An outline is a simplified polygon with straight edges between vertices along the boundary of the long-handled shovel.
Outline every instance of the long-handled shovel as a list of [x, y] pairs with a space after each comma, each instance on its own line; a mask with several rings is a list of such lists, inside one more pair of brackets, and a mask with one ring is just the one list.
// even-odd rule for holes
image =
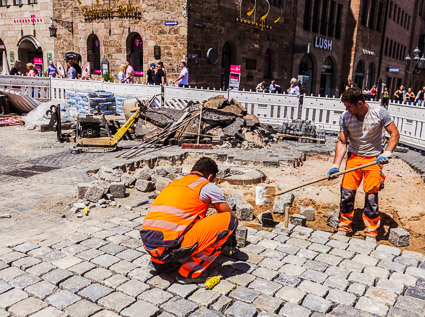
[[[275, 194], [276, 188], [272, 186], [256, 186], [256, 205], [264, 205], [273, 203], [274, 197], [279, 196], [297, 189], [305, 187], [309, 185], [323, 181], [328, 179], [327, 176], [293, 187]], [[335, 178], [341, 175], [345, 174], [377, 164], [377, 160], [369, 163], [353, 168], [333, 174], [332, 177]]]

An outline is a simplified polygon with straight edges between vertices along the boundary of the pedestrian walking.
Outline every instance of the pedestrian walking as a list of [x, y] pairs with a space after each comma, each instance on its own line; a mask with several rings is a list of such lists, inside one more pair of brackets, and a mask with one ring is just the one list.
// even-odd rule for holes
[[49, 61], [49, 65], [47, 69], [48, 77], [53, 77], [54, 79], [57, 75], [57, 69], [54, 65], [53, 61]]
[[132, 66], [131, 66], [129, 61], [126, 61], [126, 74], [128, 78], [128, 83], [133, 84], [134, 82], [134, 70]]
[[[203, 157], [194, 164], [190, 174], [174, 181], [162, 190], [153, 203], [147, 215], [144, 219], [140, 235], [145, 249], [151, 257], [150, 267], [159, 273], [169, 273], [178, 269], [177, 280], [180, 284], [198, 283], [205, 282], [208, 276], [207, 268], [217, 259], [221, 252], [221, 248], [238, 226], [238, 218], [226, 203], [226, 199], [220, 188], [213, 183], [218, 171], [217, 165], [211, 158]], [[206, 216], [210, 205], [214, 206], [217, 212], [215, 215]]]
[[163, 68], [163, 61], [162, 63], [161, 61], [157, 63], [157, 72], [156, 70], [154, 81], [155, 85], [160, 85], [165, 86], [165, 76], [166, 76], [165, 72]]
[[[352, 223], [354, 216], [354, 204], [356, 192], [363, 179], [363, 187], [365, 194], [365, 203], [363, 211], [364, 231], [369, 240], [375, 240], [381, 225], [381, 220], [378, 201], [378, 192], [383, 189], [385, 177], [382, 171], [383, 164], [387, 164], [399, 140], [399, 132], [387, 110], [377, 105], [367, 104], [360, 89], [356, 88], [348, 88], [341, 99], [346, 108], [340, 119], [340, 132], [338, 141], [336, 145], [335, 156], [332, 167], [328, 173], [329, 180], [335, 178], [334, 174], [338, 173], [341, 164], [348, 149], [346, 170], [376, 161], [378, 165], [373, 165], [363, 169], [353, 172], [344, 175], [341, 187], [341, 195], [340, 214], [338, 230], [345, 234], [352, 233]], [[382, 147], [382, 140], [383, 128], [389, 133], [390, 137], [385, 152]]]
[[151, 63], [149, 68], [146, 73], [146, 84], [149, 85], [153, 85], [155, 84], [154, 80], [155, 74], [155, 68], [156, 64], [155, 63]]
[[120, 67], [120, 72], [118, 74], [118, 82], [121, 83], [127, 83], [128, 79], [128, 77], [126, 75], [126, 66], [125, 64], [121, 64]]
[[400, 86], [400, 87], [394, 94], [394, 100], [396, 103], [400, 103], [401, 104], [403, 102], [404, 98], [404, 86]]
[[20, 68], [22, 64], [20, 60], [16, 60], [14, 66], [10, 71], [10, 75], [17, 76], [23, 75], [22, 74], [19, 69]]
[[278, 93], [280, 90], [280, 85], [277, 85], [275, 81], [276, 80], [272, 80], [272, 81], [269, 87], [269, 92], [272, 93]]
[[76, 79], [77, 77], [77, 72], [75, 68], [74, 69], [74, 64], [70, 61], [68, 61], [68, 66], [67, 79]]
[[422, 89], [422, 90], [419, 91], [416, 96], [415, 101], [418, 104], [416, 105], [420, 107], [424, 106], [425, 92], [425, 85]]
[[28, 71], [27, 74], [28, 77], [36, 77], [37, 75], [37, 73], [35, 69], [34, 70], [34, 65], [31, 63], [27, 63], [26, 66]]
[[189, 74], [188, 70], [186, 66], [186, 62], [182, 61], [180, 65], [181, 69], [181, 71], [178, 77], [174, 82], [175, 85], [178, 81], [179, 83], [179, 85], [177, 86], [187, 88], [189, 87], [188, 81], [189, 79]]
[[300, 95], [300, 88], [298, 84], [298, 80], [296, 78], [292, 78], [290, 82], [290, 86], [287, 90], [287, 94], [292, 95]]

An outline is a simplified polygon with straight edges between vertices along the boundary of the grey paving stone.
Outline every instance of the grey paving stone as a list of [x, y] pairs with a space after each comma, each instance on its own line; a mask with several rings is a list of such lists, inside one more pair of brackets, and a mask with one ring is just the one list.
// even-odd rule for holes
[[41, 279], [37, 276], [32, 274], [26, 273], [24, 274], [19, 276], [10, 281], [10, 284], [15, 287], [21, 289], [23, 289], [29, 286], [39, 282]]
[[416, 287], [410, 287], [406, 290], [405, 295], [408, 296], [414, 297], [420, 299], [425, 300], [425, 289], [420, 287], [414, 286]]
[[346, 279], [351, 272], [351, 271], [348, 270], [344, 268], [335, 266], [331, 266], [326, 269], [325, 273], [329, 275], [330, 276], [334, 276]]
[[376, 250], [372, 251], [370, 255], [374, 257], [382, 260], [391, 261], [393, 260], [395, 256], [391, 254], [384, 251], [383, 251]]
[[150, 279], [147, 281], [146, 282], [148, 285], [166, 290], [171, 284], [175, 282], [175, 278], [174, 275], [165, 274], [162, 274], [155, 276]]
[[270, 281], [259, 278], [256, 278], [250, 285], [249, 283], [249, 288], [251, 288], [257, 290], [261, 290], [262, 293], [268, 295], [272, 296], [283, 286], [279, 283]]
[[[116, 313], [110, 310], [103, 310], [93, 315], [93, 317], [118, 317], [121, 316]], [[168, 317], [170, 316], [165, 316]]]
[[310, 269], [319, 272], [324, 272], [328, 267], [328, 265], [324, 263], [313, 260], [308, 260], [304, 265], [303, 267], [307, 269]]
[[355, 306], [358, 309], [368, 312], [377, 316], [386, 316], [387, 313], [389, 309], [389, 307], [383, 303], [376, 301], [376, 299], [364, 296], [365, 297], [360, 297], [358, 301]]
[[27, 252], [31, 251], [40, 247], [38, 244], [30, 242], [26, 242], [24, 243], [14, 247], [13, 249], [16, 251], [23, 253], [27, 253]]
[[129, 273], [131, 271], [139, 267], [137, 265], [125, 260], [122, 260], [109, 267], [109, 270], [111, 270], [119, 274], [121, 274], [125, 275]]
[[43, 275], [42, 278], [42, 279], [51, 283], [55, 285], [59, 285], [59, 284], [67, 279], [72, 276], [72, 272], [71, 274], [69, 271], [61, 269], [57, 269]]
[[89, 238], [89, 239], [82, 241], [80, 244], [86, 247], [94, 249], [97, 249], [107, 244], [108, 243], [104, 240], [96, 238]]
[[126, 248], [123, 247], [123, 246], [111, 243], [110, 243], [101, 247], [99, 250], [103, 252], [107, 253], [111, 255], [115, 255], [125, 250]]
[[75, 256], [71, 255], [70, 255], [53, 262], [51, 263], [59, 268], [66, 269], [67, 269], [83, 261], [83, 260]]
[[279, 271], [288, 275], [295, 276], [299, 276], [304, 272], [307, 270], [303, 267], [290, 264], [286, 264], [280, 268]]
[[[210, 310], [206, 308], [201, 308], [203, 309], [196, 310], [192, 315], [191, 313], [190, 317], [224, 317], [224, 315], [216, 311]], [[172, 315], [168, 314], [169, 315], [165, 317], [172, 317]]]
[[258, 245], [268, 249], [272, 249], [273, 250], [277, 248], [277, 247], [281, 245], [281, 243], [277, 241], [268, 239], [263, 239], [258, 242]]
[[309, 317], [311, 313], [312, 312], [308, 309], [304, 307], [298, 305], [294, 303], [289, 302], [279, 311], [279, 315], [290, 317], [296, 316], [303, 317]]
[[401, 283], [407, 286], [415, 286], [417, 281], [417, 278], [407, 274], [397, 273], [399, 272], [395, 272], [391, 274], [390, 279], [391, 280]]
[[244, 302], [237, 301], [225, 311], [225, 315], [231, 317], [254, 317], [257, 313], [257, 312], [256, 308], [252, 305], [248, 304]]
[[242, 301], [249, 303], [251, 303], [262, 293], [258, 291], [248, 288], [241, 286], [240, 286], [230, 293], [229, 297], [237, 300]]
[[328, 239], [332, 236], [332, 233], [324, 231], [319, 230], [315, 230], [311, 233], [311, 237], [322, 237]]
[[375, 279], [375, 278], [373, 275], [365, 273], [353, 272], [349, 275], [348, 280], [352, 282], [356, 282], [371, 286], [372, 285], [374, 285]]
[[186, 299], [198, 289], [198, 286], [193, 284], [185, 284], [173, 283], [167, 290], [167, 291]]
[[75, 303], [81, 299], [80, 297], [66, 290], [59, 290], [54, 293], [48, 297], [46, 298], [46, 302], [50, 305], [60, 310], [62, 310], [71, 305]]
[[287, 254], [297, 254], [300, 250], [300, 248], [296, 246], [292, 245], [284, 244], [277, 247], [276, 250], [283, 252]]
[[305, 279], [298, 287], [299, 289], [307, 293], [308, 293], [323, 297], [328, 293], [329, 289], [328, 287], [322, 285], [306, 280]]
[[258, 297], [257, 297], [253, 303], [253, 306], [257, 308], [258, 311], [264, 311], [272, 313], [276, 313], [282, 305], [282, 301], [279, 299], [272, 296], [262, 294]]
[[35, 275], [40, 276], [49, 272], [55, 269], [56, 267], [51, 264], [46, 262], [43, 262], [30, 268], [26, 270], [27, 272]]
[[351, 306], [354, 304], [357, 298], [356, 296], [350, 293], [348, 293], [338, 289], [330, 289], [328, 294], [325, 298], [329, 300], [336, 303]]
[[247, 273], [242, 273], [244, 274], [238, 274], [234, 276], [231, 276], [226, 279], [227, 280], [232, 283], [236, 283], [237, 285], [246, 286], [253, 281], [256, 277], [252, 275]]
[[92, 249], [91, 248], [77, 254], [76, 256], [84, 260], [89, 261], [103, 254], [104, 253], [98, 250], [94, 249]]
[[250, 244], [245, 247], [240, 249], [240, 251], [245, 253], [252, 254], [258, 254], [266, 250], [265, 249], [265, 248], [261, 246], [259, 246], [255, 244]]
[[339, 266], [350, 271], [357, 272], [362, 272], [366, 265], [361, 263], [346, 259], [341, 262]]
[[85, 261], [82, 262], [68, 268], [69, 271], [74, 273], [78, 275], [83, 275], [87, 272], [91, 270], [96, 267], [95, 265], [89, 262]]
[[347, 292], [353, 293], [354, 294], [358, 296], [363, 296], [366, 290], [366, 285], [358, 283], [353, 283], [348, 287]]
[[91, 260], [91, 262], [99, 266], [107, 269], [116, 263], [120, 261], [120, 259], [119, 258], [109, 254], [104, 254]]
[[120, 258], [131, 262], [132, 261], [142, 256], [144, 254], [140, 252], [132, 249], [127, 249], [123, 251], [115, 255]]
[[265, 268], [261, 267], [257, 269], [255, 269], [252, 273], [252, 274], [258, 277], [263, 278], [268, 280], [272, 280], [277, 276], [279, 275], [279, 272]]
[[23, 300], [15, 304], [8, 309], [9, 312], [14, 316], [27, 316], [35, 313], [41, 310], [47, 306], [47, 304], [40, 300], [35, 298], [30, 297]]
[[146, 282], [148, 280], [153, 277], [153, 274], [149, 271], [144, 267], [133, 270], [134, 271], [129, 272], [129, 273], [127, 276], [132, 279], [136, 279], [142, 282]]
[[31, 257], [24, 257], [12, 263], [12, 267], [13, 266], [17, 267], [23, 270], [25, 270], [31, 267], [40, 263], [41, 262], [39, 259]]
[[281, 260], [269, 258], [264, 258], [258, 265], [262, 267], [269, 268], [267, 269], [277, 270], [282, 267], [283, 263], [282, 264]]
[[307, 280], [309, 280], [319, 284], [321, 284], [327, 279], [328, 275], [324, 273], [312, 270], [308, 270], [301, 274], [300, 278]]
[[167, 301], [174, 296], [170, 293], [158, 288], [153, 288], [149, 290], [144, 292], [137, 297], [138, 300], [144, 300], [149, 302], [157, 306], [162, 304]]
[[63, 252], [56, 250], [54, 250], [43, 254], [39, 256], [43, 261], [46, 261], [51, 262], [56, 261], [66, 256], [67, 255]]
[[[382, 260], [384, 261], [380, 261], [377, 266], [380, 267], [387, 269], [391, 272], [395, 272], [404, 273], [406, 269], [406, 266], [402, 264], [388, 261]], [[412, 269], [414, 268], [410, 268], [408, 269]], [[409, 274], [411, 273], [406, 273]]]
[[267, 249], [259, 254], [261, 256], [263, 256], [267, 258], [271, 258], [271, 259], [279, 261], [284, 258], [287, 254], [283, 252], [280, 251]]
[[389, 277], [390, 273], [387, 269], [377, 267], [373, 266], [366, 266], [363, 272], [369, 274], [370, 274], [377, 278], [386, 279]]
[[15, 267], [9, 267], [0, 271], [0, 279], [2, 279], [8, 282], [21, 275], [25, 274], [25, 271]]
[[121, 285], [130, 280], [124, 276], [119, 274], [116, 274], [103, 281], [103, 284], [108, 287], [115, 289], [119, 287]]
[[332, 311], [326, 316], [339, 317], [360, 317], [358, 316], [365, 317], [373, 317], [370, 314], [347, 305], [339, 305], [332, 309]]
[[406, 257], [417, 260], [421, 262], [425, 261], [425, 255], [421, 254], [421, 253], [408, 250], [404, 250], [402, 254], [405, 258]]
[[398, 307], [391, 307], [388, 313], [387, 317], [420, 317], [420, 315], [415, 313], [408, 310], [403, 309]]
[[18, 252], [14, 251], [7, 253], [0, 256], [0, 260], [1, 260], [7, 264], [9, 264], [9, 265], [13, 262], [18, 260], [26, 256], [25, 253]]
[[123, 293], [133, 297], [136, 297], [143, 292], [149, 289], [149, 286], [146, 284], [136, 280], [131, 280], [127, 282], [118, 287], [117, 290], [123, 292]]
[[86, 298], [91, 301], [95, 303], [100, 299], [104, 297], [113, 292], [113, 290], [100, 284], [94, 283], [89, 285], [83, 289], [77, 294], [80, 296]]
[[40, 311], [35, 314], [31, 315], [31, 317], [65, 317], [66, 315], [67, 314], [53, 307], [48, 307]]
[[[295, 246], [299, 248], [306, 248], [312, 243], [308, 241], [307, 240], [294, 238], [291, 238], [286, 241], [286, 245], [290, 245]], [[285, 251], [278, 248], [276, 249], [282, 251], [284, 252]]]
[[301, 282], [301, 279], [297, 277], [295, 277], [285, 274], [281, 274], [273, 281], [275, 282], [289, 286], [295, 287], [296, 286]]
[[58, 286], [63, 289], [68, 290], [73, 293], [76, 293], [85, 287], [91, 284], [91, 281], [83, 277], [79, 276], [73, 276], [63, 282]]
[[48, 296], [52, 294], [57, 288], [56, 286], [50, 283], [45, 281], [42, 281], [38, 283], [30, 286], [25, 289], [26, 292], [31, 295], [43, 300], [44, 299]]
[[96, 268], [84, 274], [84, 278], [85, 277], [93, 281], [101, 283], [102, 282], [106, 279], [112, 276], [112, 273], [109, 271], [103, 268]]
[[283, 286], [275, 295], [275, 297], [279, 298], [285, 301], [286, 302], [291, 302], [296, 304], [300, 304], [305, 296], [307, 294], [306, 293], [298, 288], [294, 288], [289, 286]]
[[114, 292], [102, 298], [98, 301], [98, 304], [106, 308], [107, 309], [114, 311], [118, 313], [135, 302], [134, 298], [124, 294], [120, 292]]
[[406, 296], [399, 296], [397, 299], [395, 306], [401, 308], [405, 310], [409, 310], [416, 313], [420, 314], [424, 312], [425, 308], [425, 300], [419, 299], [414, 297]]
[[376, 285], [379, 288], [387, 290], [395, 293], [400, 295], [403, 291], [404, 289], [404, 285], [401, 283], [393, 280], [383, 279], [379, 279], [379, 280]]
[[393, 259], [394, 262], [399, 263], [405, 265], [409, 267], [418, 267], [419, 263], [417, 260], [402, 256], [398, 256]]
[[81, 317], [90, 316], [102, 310], [103, 309], [99, 306], [84, 299], [83, 299], [72, 305], [71, 305], [65, 309], [65, 312], [71, 317]]
[[299, 266], [302, 266], [306, 261], [306, 259], [305, 258], [294, 255], [288, 254], [290, 255], [285, 256], [282, 260], [282, 262]]
[[21, 290], [17, 289], [12, 289], [0, 295], [0, 308], [6, 309], [24, 299], [28, 297], [27, 293]]
[[0, 260], [0, 270], [4, 269], [10, 266], [7, 265], [9, 264], [7, 264], [4, 262]]
[[143, 316], [150, 317], [157, 316], [158, 312], [159, 312], [159, 308], [150, 303], [142, 301], [143, 300], [139, 300], [127, 308], [124, 309], [121, 313], [121, 315], [129, 317], [134, 317], [141, 316], [142, 311], [143, 312]]
[[313, 243], [312, 244], [308, 246], [308, 249], [321, 253], [328, 253], [331, 249], [332, 248], [328, 246], [323, 244]]
[[425, 269], [410, 267], [409, 266], [406, 270], [406, 274], [410, 275], [417, 278], [425, 279]]
[[59, 250], [61, 250], [69, 246], [74, 244], [74, 242], [70, 240], [64, 240], [51, 246], [51, 248]]
[[344, 242], [333, 239], [331, 239], [325, 244], [330, 247], [342, 250], [346, 250], [349, 246], [349, 244]]
[[233, 302], [231, 299], [225, 296], [220, 296], [216, 302], [212, 304], [210, 308], [220, 313], [224, 313], [231, 305]]
[[322, 253], [323, 254], [319, 254], [315, 259], [315, 261], [321, 262], [326, 264], [336, 266], [344, 259], [340, 257], [335, 255], [330, 254], [326, 254]]
[[378, 263], [378, 259], [372, 256], [370, 256], [362, 254], [358, 254], [352, 258], [353, 261], [361, 263], [367, 266], [374, 266]]
[[401, 250], [398, 248], [381, 244], [376, 247], [377, 252], [378, 251], [383, 251], [383, 252], [391, 254], [395, 256], [399, 256], [401, 254]]
[[316, 311], [322, 313], [328, 313], [332, 306], [332, 304], [330, 301], [317, 296], [316, 295], [308, 294], [303, 301], [302, 306], [303, 306], [313, 311]]
[[314, 260], [317, 257], [319, 253], [318, 252], [306, 249], [302, 249], [296, 254], [299, 258], [300, 257], [310, 260]]
[[8, 291], [13, 288], [11, 285], [6, 282], [2, 280], [0, 280], [0, 294], [4, 293]]
[[335, 289], [341, 290], [345, 290], [348, 288], [349, 282], [344, 278], [337, 276], [330, 275], [327, 279], [323, 284], [324, 286]]

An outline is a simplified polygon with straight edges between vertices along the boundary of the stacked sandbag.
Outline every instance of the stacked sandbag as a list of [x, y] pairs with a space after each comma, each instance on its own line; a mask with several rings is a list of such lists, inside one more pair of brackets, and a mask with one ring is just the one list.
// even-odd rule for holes
[[76, 91], [68, 90], [66, 93], [66, 101], [71, 113], [74, 115], [81, 114], [92, 114], [98, 110], [104, 114], [115, 114], [116, 110], [116, 99], [113, 93], [99, 90], [94, 92], [90, 91]]

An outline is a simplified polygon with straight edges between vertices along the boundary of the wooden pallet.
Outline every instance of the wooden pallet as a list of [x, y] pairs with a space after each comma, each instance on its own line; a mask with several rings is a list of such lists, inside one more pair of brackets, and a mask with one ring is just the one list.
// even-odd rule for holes
[[304, 142], [301, 140], [312, 140], [319, 144], [325, 143], [326, 140], [324, 139], [314, 138], [312, 137], [302, 136], [288, 135], [290, 134], [277, 133], [279, 141], [281, 141], [285, 139], [291, 139], [298, 140], [299, 144], [300, 143]]

